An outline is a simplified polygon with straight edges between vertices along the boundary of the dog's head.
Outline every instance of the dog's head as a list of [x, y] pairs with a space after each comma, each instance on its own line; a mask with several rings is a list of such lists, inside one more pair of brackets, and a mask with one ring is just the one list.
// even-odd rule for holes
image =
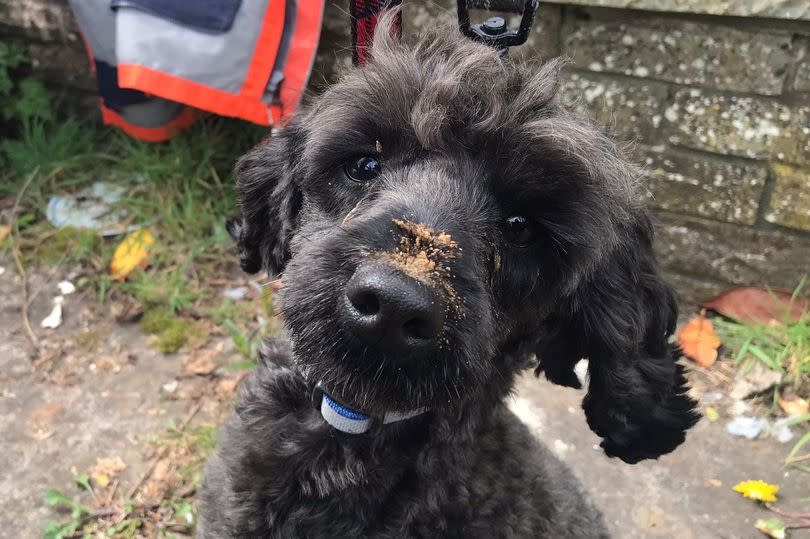
[[623, 160], [610, 138], [555, 100], [560, 62], [550, 62], [538, 70], [503, 58], [492, 49], [447, 32], [427, 36], [414, 45], [399, 44], [382, 29], [375, 42], [370, 63], [351, 72], [240, 161], [235, 171], [244, 215], [230, 227], [239, 245], [242, 268], [251, 273], [263, 268], [283, 275], [282, 308], [302, 371], [345, 401], [370, 414], [426, 407], [437, 410], [504, 392], [529, 355], [537, 354], [548, 377], [559, 384], [578, 385], [572, 366], [582, 357], [589, 358], [590, 385], [584, 404], [591, 427], [604, 439], [605, 451], [629, 461], [658, 456], [675, 448], [695, 419], [667, 341], [675, 322], [676, 308], [672, 290], [658, 277], [652, 252], [652, 228], [636, 190], [638, 172]]

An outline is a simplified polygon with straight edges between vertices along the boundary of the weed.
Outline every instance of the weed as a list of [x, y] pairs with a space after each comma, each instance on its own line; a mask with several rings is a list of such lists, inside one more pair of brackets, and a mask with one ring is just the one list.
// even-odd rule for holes
[[[53, 521], [46, 523], [44, 535], [45, 539], [62, 539], [75, 536], [80, 530], [91, 515], [91, 510], [57, 489], [50, 489], [44, 495], [44, 500], [47, 505], [56, 507], [61, 506], [70, 509], [70, 515], [68, 521], [64, 523], [60, 523]], [[74, 478], [74, 481], [82, 488], [86, 490], [90, 490], [89, 478], [85, 475], [81, 475]]]
[[184, 344], [201, 336], [201, 330], [194, 322], [173, 315], [168, 311], [160, 309], [152, 309], [144, 314], [140, 324], [142, 330], [157, 336], [156, 346], [162, 353], [176, 353]]
[[[806, 397], [810, 394], [810, 313], [805, 312], [796, 320], [786, 315], [785, 320], [768, 323], [744, 322], [724, 319], [719, 317], [714, 319], [714, 325], [724, 345], [735, 352], [734, 360], [742, 372], [747, 372], [757, 361], [770, 369], [784, 375], [784, 379], [798, 395]], [[810, 467], [805, 464], [810, 460], [810, 453], [800, 454], [801, 449], [810, 442], [810, 432], [806, 432], [799, 439], [788, 454], [785, 463], [808, 472]], [[781, 422], [781, 426], [810, 425], [810, 413]], [[801, 292], [805, 283], [803, 279], [793, 293], [791, 302], [795, 301]], [[774, 389], [773, 402], [777, 402], [781, 388], [778, 386]]]

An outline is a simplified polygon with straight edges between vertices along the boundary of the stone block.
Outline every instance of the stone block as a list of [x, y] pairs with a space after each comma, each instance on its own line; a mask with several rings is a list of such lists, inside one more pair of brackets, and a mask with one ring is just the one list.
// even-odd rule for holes
[[802, 0], [545, 0], [550, 3], [613, 8], [621, 8], [664, 12], [687, 13], [748, 17], [772, 18], [794, 20], [810, 20], [810, 4]]
[[70, 9], [65, 1], [51, 0], [0, 0], [0, 26], [4, 27], [11, 32], [45, 41], [61, 41], [77, 38], [78, 30], [75, 20]]
[[664, 115], [669, 125], [668, 138], [670, 143], [715, 153], [773, 160], [800, 165], [810, 165], [810, 104], [787, 105], [772, 99], [747, 96], [725, 95], [694, 89], [684, 89], [677, 92], [672, 103], [666, 110]]
[[810, 53], [806, 53], [804, 57], [800, 59], [794, 84], [794, 90], [802, 92], [810, 92]]
[[607, 126], [618, 139], [625, 141], [636, 141], [653, 144], [660, 138], [660, 131], [667, 94], [667, 86], [655, 82], [622, 80], [583, 72], [566, 72], [563, 76], [561, 91], [563, 101], [586, 115], [599, 124]]
[[759, 203], [768, 173], [767, 167], [762, 164], [741, 160], [699, 155], [663, 147], [638, 147], [635, 152], [638, 162], [644, 167], [647, 191], [651, 205], [665, 210], [723, 221], [744, 224], [755, 224]]
[[[770, 207], [766, 215], [766, 220], [783, 226], [810, 231], [810, 168], [803, 169], [786, 165], [776, 164], [773, 167], [775, 179], [775, 185], [771, 196]], [[808, 272], [810, 272], [810, 260], [807, 260]]]
[[657, 229], [656, 250], [662, 266], [665, 270], [696, 278], [705, 278], [728, 285], [760, 284], [789, 289], [793, 289], [809, 271], [810, 249], [810, 239], [777, 231], [761, 230], [681, 215], [659, 212]]
[[578, 68], [633, 76], [739, 92], [777, 95], [782, 92], [786, 72], [793, 58], [791, 33], [763, 30], [745, 31], [718, 24], [703, 24], [677, 20], [624, 17], [622, 21], [591, 19], [575, 19], [570, 32], [565, 37], [565, 53], [571, 56]]

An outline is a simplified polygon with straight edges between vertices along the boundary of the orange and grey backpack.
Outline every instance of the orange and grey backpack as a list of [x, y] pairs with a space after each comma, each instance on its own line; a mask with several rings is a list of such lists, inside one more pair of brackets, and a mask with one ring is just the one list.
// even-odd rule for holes
[[225, 116], [241, 118], [262, 125], [277, 124], [289, 116], [297, 107], [309, 77], [319, 38], [324, 0], [197, 0], [186, 2], [171, 0], [69, 0], [82, 31], [97, 79], [102, 117], [105, 124], [114, 125], [133, 137], [153, 142], [166, 140], [193, 122], [201, 110]]

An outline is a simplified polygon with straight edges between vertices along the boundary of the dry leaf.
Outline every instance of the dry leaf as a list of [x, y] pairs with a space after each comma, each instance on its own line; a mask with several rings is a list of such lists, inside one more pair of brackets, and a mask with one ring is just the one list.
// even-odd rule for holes
[[38, 407], [32, 411], [30, 415], [24, 431], [25, 435], [36, 440], [41, 441], [53, 436], [54, 432], [51, 427], [56, 416], [64, 409], [62, 405], [58, 403], [49, 403]]
[[244, 372], [240, 372], [220, 380], [216, 387], [216, 393], [221, 398], [226, 398], [234, 393], [243, 379], [250, 373], [246, 371]]
[[221, 353], [224, 348], [224, 342], [221, 341], [211, 349], [189, 355], [183, 360], [182, 367], [184, 372], [188, 374], [204, 375], [211, 374], [218, 366], [214, 360], [217, 355]]
[[116, 280], [123, 281], [136, 267], [147, 267], [150, 249], [156, 241], [154, 237], [149, 231], [144, 229], [133, 232], [129, 234], [118, 244], [111, 260], [110, 269], [113, 276]]
[[1, 243], [9, 236], [11, 228], [9, 225], [0, 225], [0, 243]]
[[679, 331], [677, 337], [681, 348], [684, 354], [702, 367], [706, 368], [712, 365], [716, 361], [718, 354], [718, 349], [721, 343], [713, 328], [712, 322], [702, 314], [693, 318]]
[[125, 463], [118, 457], [112, 458], [97, 458], [95, 464], [89, 469], [89, 474], [96, 484], [102, 487], [106, 487], [110, 482], [114, 478], [122, 471], [126, 469]]
[[138, 301], [126, 295], [122, 295], [122, 297], [113, 299], [110, 304], [109, 309], [110, 314], [116, 322], [123, 323], [128, 323], [136, 321], [143, 316], [143, 308]]
[[755, 287], [738, 287], [727, 290], [703, 303], [700, 307], [717, 312], [721, 315], [745, 322], [757, 322], [768, 323], [772, 321], [783, 322], [787, 320], [798, 321], [804, 312], [810, 311], [810, 302], [806, 298], [798, 297], [792, 300], [792, 293], [783, 290], [767, 289]]
[[778, 404], [786, 414], [790, 417], [800, 416], [806, 414], [810, 411], [810, 402], [794, 394], [784, 394], [779, 396]]

